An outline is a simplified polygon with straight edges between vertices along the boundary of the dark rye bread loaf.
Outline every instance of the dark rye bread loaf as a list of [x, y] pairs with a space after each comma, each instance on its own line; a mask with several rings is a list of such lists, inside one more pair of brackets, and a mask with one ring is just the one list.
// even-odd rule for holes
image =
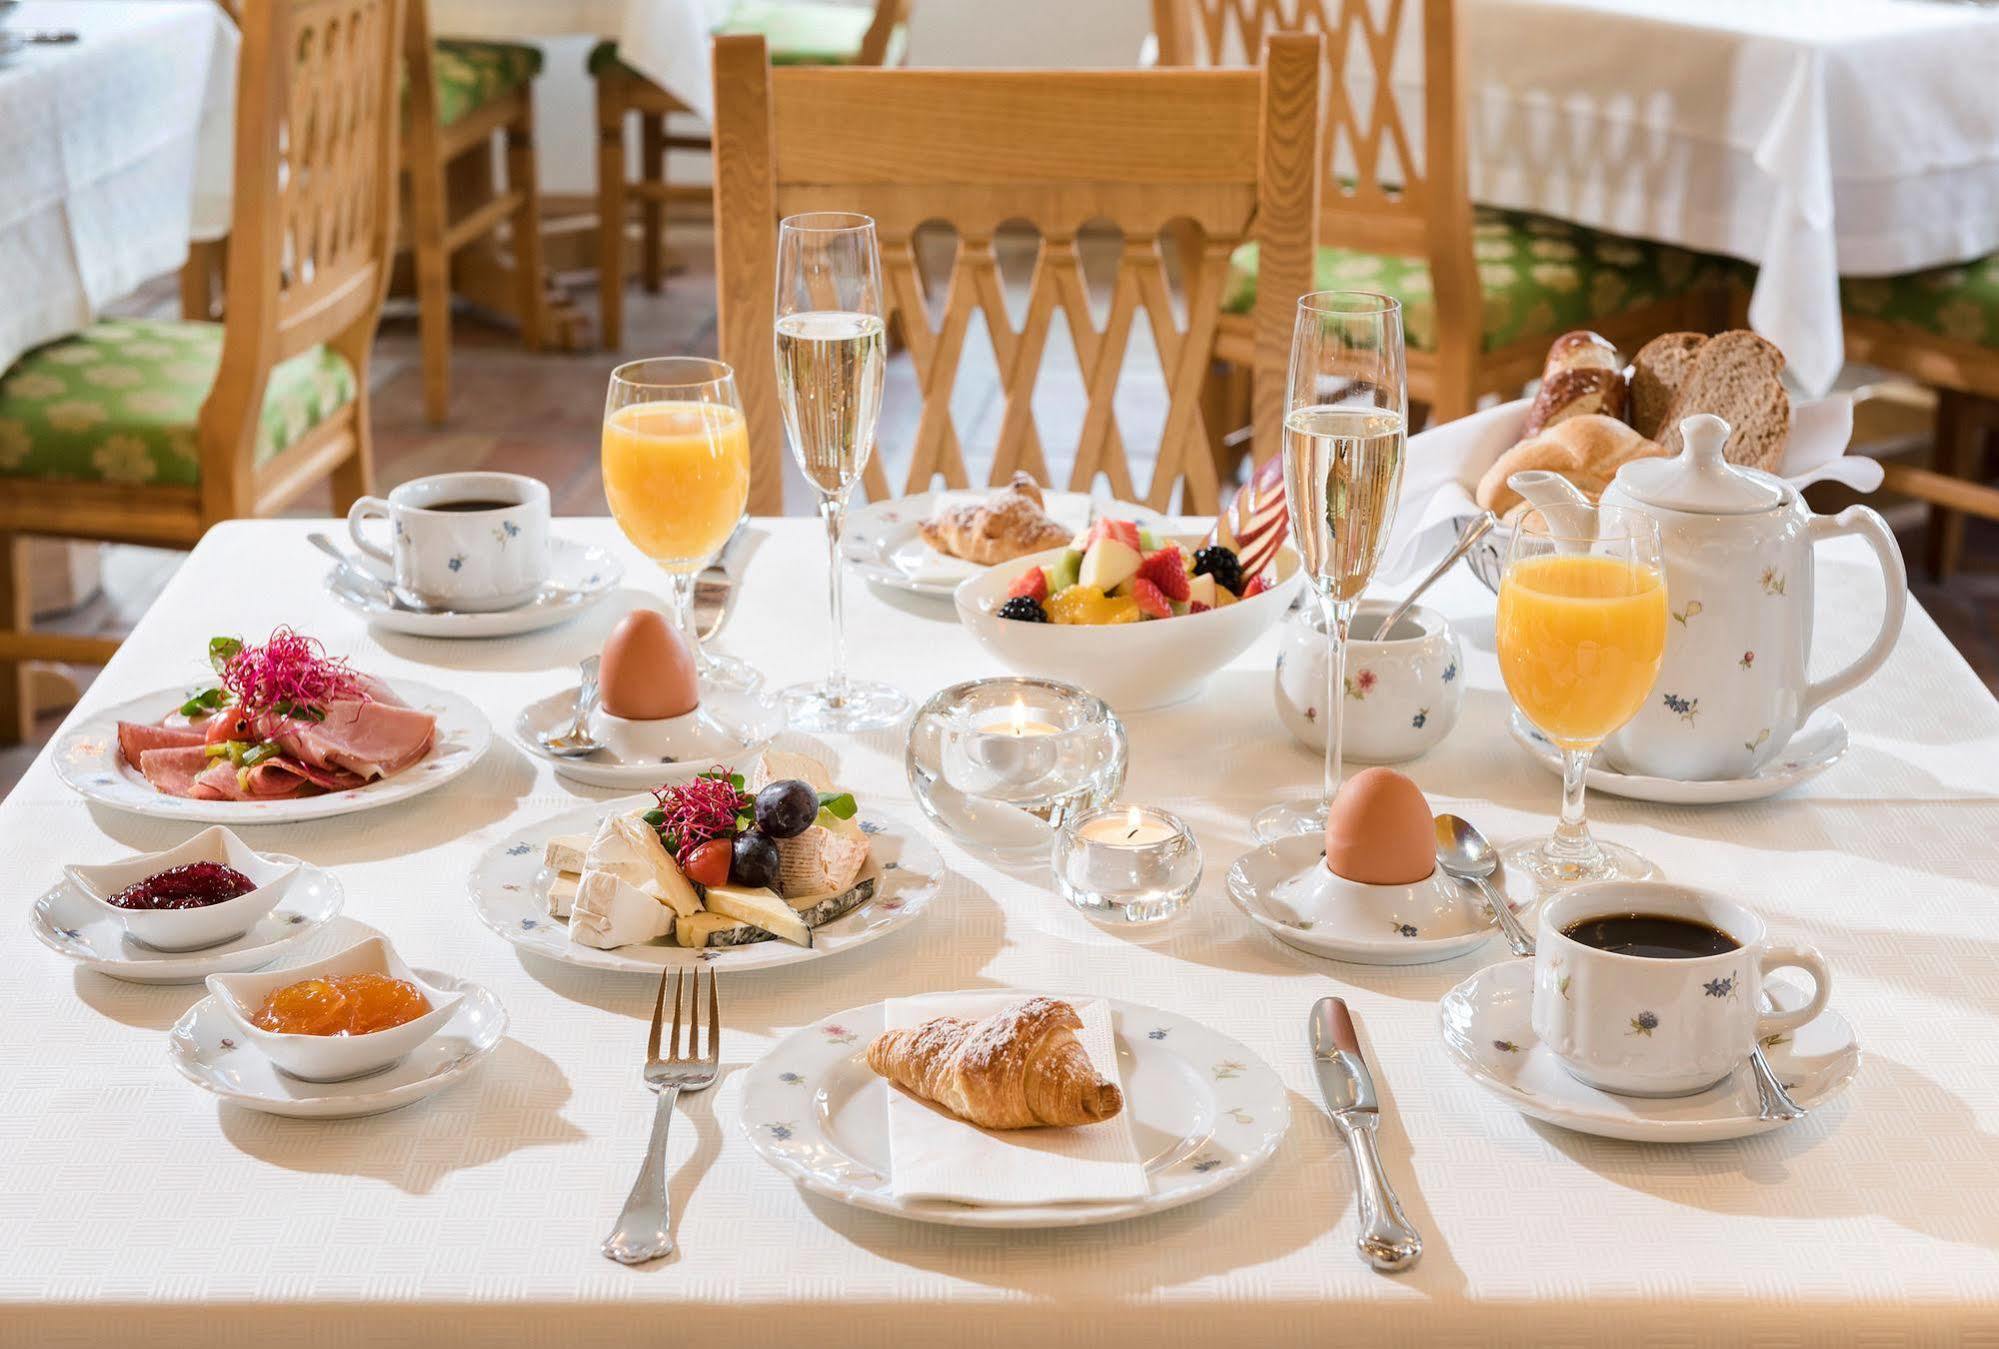
[[1675, 332], [1659, 335], [1643, 346], [1633, 359], [1629, 404], [1629, 419], [1634, 429], [1647, 438], [1663, 442], [1662, 433], [1671, 404], [1693, 367], [1695, 358], [1708, 341], [1703, 334], [1688, 332]]
[[1787, 444], [1790, 424], [1790, 403], [1781, 378], [1785, 363], [1780, 348], [1752, 332], [1736, 329], [1708, 339], [1699, 347], [1668, 408], [1657, 439], [1668, 455], [1677, 455], [1683, 447], [1679, 426], [1683, 418], [1703, 412], [1722, 417], [1733, 430], [1724, 452], [1728, 462], [1777, 473]]

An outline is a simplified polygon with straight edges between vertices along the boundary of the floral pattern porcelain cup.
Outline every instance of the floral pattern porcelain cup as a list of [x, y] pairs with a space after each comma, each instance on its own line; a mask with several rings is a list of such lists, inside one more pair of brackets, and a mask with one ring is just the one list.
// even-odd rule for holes
[[[1344, 758], [1370, 764], [1401, 763], [1421, 756], [1442, 740], [1456, 723], [1462, 698], [1462, 649], [1457, 635], [1440, 613], [1420, 605], [1412, 608], [1389, 635], [1378, 631], [1394, 601], [1363, 601], [1352, 622], [1345, 685]], [[1296, 741], [1315, 750], [1324, 750], [1327, 665], [1323, 616], [1310, 597], [1286, 622], [1274, 676], [1275, 701], [1280, 718]]]
[[[1826, 1007], [1831, 981], [1824, 959], [1814, 949], [1769, 943], [1766, 924], [1752, 911], [1713, 891], [1656, 882], [1611, 881], [1580, 885], [1560, 893], [1543, 905], [1538, 922], [1531, 1018], [1534, 1033], [1578, 1080], [1604, 1091], [1634, 1096], [1667, 1097], [1697, 1093], [1728, 1077], [1760, 1044], [1812, 1021]], [[1730, 935], [1739, 946], [1721, 954], [1684, 958], [1655, 958], [1617, 953], [1587, 946], [1565, 935], [1565, 929], [1592, 918], [1629, 915], [1662, 916], [1706, 924]], [[1778, 968], [1797, 968], [1812, 975], [1814, 991], [1808, 1004], [1783, 1014], [1761, 1012], [1765, 975]]]
[[[397, 590], [426, 606], [460, 612], [484, 612], [511, 609], [532, 599], [547, 579], [551, 568], [549, 488], [535, 478], [499, 472], [454, 472], [418, 478], [396, 487], [386, 499], [364, 495], [348, 512], [348, 531], [359, 551], [392, 567]], [[371, 519], [386, 519], [393, 533], [387, 548], [365, 536], [362, 524]], [[493, 503], [489, 509], [465, 509], [461, 503]]]

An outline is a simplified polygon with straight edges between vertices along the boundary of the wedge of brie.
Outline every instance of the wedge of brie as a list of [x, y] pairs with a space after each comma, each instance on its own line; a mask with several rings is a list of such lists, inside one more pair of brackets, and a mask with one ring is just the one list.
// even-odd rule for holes
[[549, 839], [544, 849], [544, 865], [553, 871], [579, 874], [584, 868], [585, 856], [592, 840], [590, 835], [558, 835]]
[[603, 950], [653, 941], [673, 933], [677, 915], [661, 901], [608, 870], [586, 870], [577, 889], [569, 919], [569, 934], [571, 941]]
[[780, 860], [775, 888], [787, 899], [839, 893], [851, 886], [869, 857], [869, 840], [852, 820], [837, 820], [822, 811], [820, 821], [794, 837], [775, 841]]
[[758, 928], [778, 938], [809, 949], [813, 944], [811, 930], [782, 897], [767, 889], [724, 886], [711, 886], [706, 889], [706, 907], [712, 912]]
[[652, 827], [636, 816], [611, 815], [602, 822], [585, 855], [584, 876], [602, 872], [619, 878], [680, 915], [696, 913], [702, 906], [693, 885], [686, 879]]
[[566, 918], [571, 913], [580, 882], [579, 876], [558, 871], [551, 879], [546, 896], [547, 910], [551, 917]]
[[772, 782], [793, 779], [805, 781], [817, 792], [833, 791], [831, 773], [825, 764], [807, 755], [784, 751], [767, 749], [745, 775], [745, 788], [753, 794]]

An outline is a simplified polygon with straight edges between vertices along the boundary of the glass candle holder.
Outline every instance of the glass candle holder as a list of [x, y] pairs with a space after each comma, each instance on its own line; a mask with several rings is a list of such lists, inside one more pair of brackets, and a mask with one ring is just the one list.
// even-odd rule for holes
[[1066, 820], [1058, 830], [1051, 860], [1058, 890], [1069, 903], [1097, 921], [1116, 924], [1146, 924], [1168, 919], [1188, 905], [1204, 872], [1200, 848], [1190, 829], [1176, 816], [1162, 810], [1118, 804], [1094, 810]]
[[917, 711], [906, 747], [905, 766], [912, 792], [927, 817], [960, 843], [995, 853], [1046, 856], [1053, 832], [1065, 819], [1114, 799], [1125, 780], [1127, 745], [1123, 725], [1103, 701], [1073, 685], [1029, 676], [972, 680], [940, 690]]

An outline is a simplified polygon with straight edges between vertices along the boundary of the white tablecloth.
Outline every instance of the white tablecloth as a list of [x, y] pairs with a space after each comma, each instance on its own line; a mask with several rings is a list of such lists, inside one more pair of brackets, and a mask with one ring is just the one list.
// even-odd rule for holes
[[[1778, 801], [1702, 810], [1593, 799], [1598, 829], [1663, 861], [1675, 877], [1733, 890], [1826, 955], [1867, 1059], [1849, 1092], [1798, 1126], [1748, 1142], [1647, 1149], [1537, 1126], [1484, 1096], [1450, 1066], [1437, 1034], [1435, 1000], [1503, 947], [1433, 967], [1386, 970], [1320, 962], [1275, 943], [1227, 904], [1221, 883], [1256, 806], [1316, 782], [1316, 758], [1284, 737], [1271, 708], [1272, 639], [1260, 643], [1191, 704], [1132, 717], [1129, 799], [1160, 803], [1192, 821], [1208, 859], [1200, 897], [1170, 936], [1145, 944], [1092, 927], [1031, 872], [1009, 874], [940, 844], [955, 873], [934, 911], [909, 930], [843, 957], [727, 980], [723, 1080], [684, 1105], [669, 1148], [681, 1258], [632, 1271], [596, 1254], [633, 1178], [653, 1104], [639, 1079], [652, 984], [527, 960], [477, 923], [463, 888], [469, 864], [501, 833], [596, 796], [565, 784], [502, 739], [467, 777], [395, 810], [252, 834], [340, 871], [351, 919], [387, 932], [411, 961], [476, 979], [506, 1002], [511, 1037], [475, 1076], [426, 1103], [369, 1121], [302, 1123], [223, 1108], [168, 1066], [163, 1032], [200, 990], [144, 989], [78, 973], [29, 937], [25, 911], [60, 865], [169, 845], [190, 829], [86, 808], [39, 761], [0, 809], [0, 863], [13, 906], [0, 1014], [0, 1344], [282, 1345], [1086, 1345], [1949, 1342], [1992, 1330], [1999, 1294], [1999, 892], [1999, 706], [1913, 605], [1901, 646], [1877, 680], [1836, 705], [1854, 729], [1851, 755], [1822, 779]], [[1291, 1135], [1264, 1171], [1209, 1202], [1111, 1228], [988, 1234], [910, 1224], [805, 1196], [757, 1158], [737, 1127], [741, 1074], [785, 1030], [889, 995], [1006, 984], [1075, 990], [1170, 1007], [1236, 1036], [1275, 1067], [1294, 1093]], [[557, 689], [612, 623], [611, 611], [529, 638], [458, 644], [371, 633], [330, 604], [301, 521], [225, 524], [210, 533], [85, 699], [102, 708], [199, 666], [208, 634], [302, 624], [367, 670], [449, 683], [506, 728], [523, 701]], [[1427, 1254], [1400, 1278], [1371, 1273], [1353, 1254], [1354, 1202], [1345, 1150], [1320, 1110], [1305, 1052], [1304, 1014], [1324, 993], [1346, 995], [1372, 1044], [1386, 1103], [1382, 1147]], [[1464, 632], [1468, 686], [1462, 725], [1411, 775], [1501, 839], [1549, 824], [1559, 786], [1509, 742], [1491, 643], [1491, 597], [1460, 571], [1436, 595]], [[725, 644], [780, 684], [818, 674], [825, 631], [817, 522], [766, 521]], [[859, 670], [917, 693], [996, 668], [941, 606], [854, 590], [848, 610]], [[1820, 553], [1821, 663], [1847, 657], [1879, 613], [1865, 557], [1842, 540]], [[839, 779], [868, 797], [907, 802], [897, 734], [835, 740]], [[563, 520], [564, 535], [624, 548], [609, 521]]]
[[[1916, 0], [1463, 0], [1458, 7], [1465, 55], [1470, 178], [1474, 199], [1754, 261], [1762, 267], [1750, 307], [1751, 325], [1783, 348], [1797, 377], [1810, 393], [1829, 387], [1843, 360], [1837, 277], [1895, 274], [1984, 256], [1999, 244], [1999, 8]], [[1412, 32], [1399, 66], [1421, 85]]]
[[433, 0], [429, 8], [434, 32], [445, 36], [502, 40], [520, 40], [581, 34], [617, 39], [621, 60], [678, 98], [705, 121], [712, 121], [713, 103], [709, 54], [710, 33], [732, 12], [734, 0]]
[[233, 103], [239, 34], [214, 0], [26, 0], [6, 20], [13, 29], [76, 31], [75, 44], [29, 47], [0, 63], [0, 371], [34, 345], [81, 331], [108, 302], [184, 262], [189, 240], [226, 234], [231, 196]]

